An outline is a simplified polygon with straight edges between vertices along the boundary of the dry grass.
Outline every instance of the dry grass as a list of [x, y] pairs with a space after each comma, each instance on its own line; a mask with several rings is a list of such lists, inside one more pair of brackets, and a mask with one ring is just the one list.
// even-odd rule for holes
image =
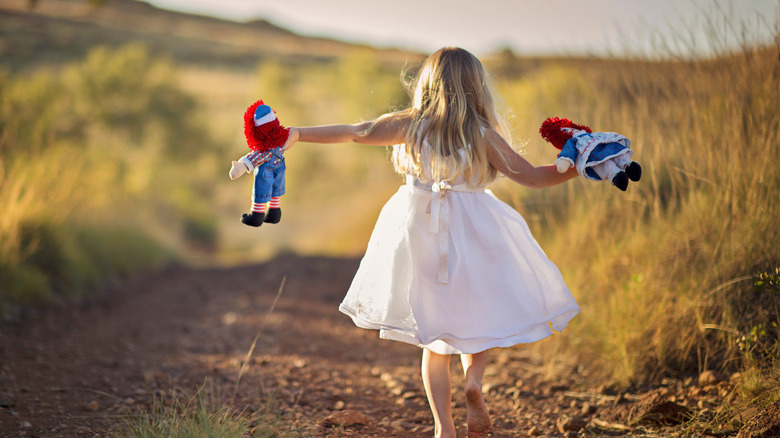
[[[523, 109], [522, 118], [540, 121], [551, 115], [566, 116], [602, 131], [619, 131], [632, 139], [636, 158], [643, 166], [643, 179], [623, 193], [607, 185], [600, 186], [584, 181], [538, 193], [517, 193], [502, 184], [501, 191], [529, 218], [543, 246], [560, 268], [583, 307], [583, 314], [574, 321], [567, 336], [559, 337], [557, 354], [564, 350], [578, 360], [592, 362], [603, 376], [624, 384], [653, 381], [664, 375], [683, 375], [707, 369], [731, 371], [757, 364], [738, 347], [737, 340], [760, 325], [765, 328], [761, 342], [773, 344], [777, 337], [777, 294], [753, 291], [752, 275], [772, 271], [780, 264], [780, 167], [774, 158], [780, 151], [780, 90], [776, 48], [749, 48], [714, 59], [689, 59], [682, 61], [563, 62], [548, 73], [543, 69], [519, 81], [504, 84], [509, 107]], [[542, 156], [535, 150], [546, 147], [533, 138], [527, 147], [530, 156]], [[770, 368], [777, 357], [776, 345], [760, 362]], [[533, 132], [535, 126], [529, 123], [517, 131]], [[544, 103], [534, 108], [536, 99]]]

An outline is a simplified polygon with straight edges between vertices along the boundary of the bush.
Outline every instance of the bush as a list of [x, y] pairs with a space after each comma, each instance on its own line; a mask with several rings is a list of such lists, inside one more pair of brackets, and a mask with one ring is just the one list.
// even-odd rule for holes
[[173, 66], [164, 59], [152, 58], [142, 46], [128, 46], [115, 51], [97, 47], [83, 61], [66, 66], [56, 73], [37, 73], [0, 76], [0, 212], [0, 277], [0, 302], [37, 302], [59, 296], [79, 296], [105, 279], [154, 268], [175, 259], [176, 246], [183, 249], [192, 242], [203, 248], [213, 246], [216, 238], [214, 213], [202, 207], [196, 211], [178, 199], [196, 199], [199, 204], [209, 204], [212, 194], [207, 188], [215, 173], [209, 157], [217, 148], [198, 113], [194, 98], [177, 87]]

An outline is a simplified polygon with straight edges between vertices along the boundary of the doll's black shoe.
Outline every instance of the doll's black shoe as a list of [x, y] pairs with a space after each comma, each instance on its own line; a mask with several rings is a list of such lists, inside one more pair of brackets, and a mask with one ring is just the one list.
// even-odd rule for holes
[[261, 226], [263, 222], [266, 215], [265, 213], [252, 212], [248, 214], [243, 214], [242, 217], [241, 222], [245, 224], [250, 226], [257, 227]]
[[628, 178], [633, 181], [639, 181], [641, 177], [642, 172], [641, 167], [638, 162], [631, 162], [625, 170], [625, 172]]
[[621, 190], [626, 192], [629, 181], [626, 172], [621, 171], [614, 176], [611, 183]]
[[281, 209], [279, 208], [273, 208], [269, 209], [267, 214], [264, 220], [264, 222], [274, 224], [279, 223], [281, 218]]

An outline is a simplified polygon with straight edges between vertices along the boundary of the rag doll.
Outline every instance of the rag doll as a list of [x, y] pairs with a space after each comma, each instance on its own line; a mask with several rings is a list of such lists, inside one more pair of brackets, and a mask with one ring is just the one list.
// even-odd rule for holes
[[[265, 223], [278, 223], [281, 218], [280, 198], [285, 192], [285, 173], [286, 167], [283, 155], [285, 143], [289, 134], [289, 129], [281, 125], [272, 109], [260, 100], [249, 107], [244, 115], [244, 133], [251, 152], [242, 157], [237, 161], [233, 161], [230, 173], [231, 179], [235, 179], [246, 173], [254, 171], [254, 178], [251, 212], [243, 215], [241, 221], [246, 225], [258, 227]], [[266, 213], [266, 204], [270, 205]]]
[[561, 151], [555, 163], [559, 173], [563, 173], [571, 167], [575, 167], [580, 175], [589, 179], [599, 181], [609, 181], [623, 192], [627, 189], [629, 181], [639, 181], [641, 177], [641, 166], [636, 162], [632, 161], [633, 152], [630, 148], [630, 140], [622, 135], [611, 132], [593, 132], [589, 127], [577, 124], [567, 119], [561, 119], [554, 117], [545, 120], [540, 128], [540, 132], [543, 138]]

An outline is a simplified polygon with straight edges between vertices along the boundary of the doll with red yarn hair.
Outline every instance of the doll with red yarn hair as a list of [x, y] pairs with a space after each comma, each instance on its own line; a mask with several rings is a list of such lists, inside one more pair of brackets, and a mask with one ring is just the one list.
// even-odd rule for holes
[[[258, 227], [265, 223], [278, 223], [281, 218], [280, 198], [285, 192], [285, 175], [286, 167], [283, 155], [285, 143], [289, 135], [289, 129], [281, 125], [272, 109], [260, 100], [249, 107], [244, 115], [244, 130], [248, 146], [252, 151], [241, 158], [237, 161], [233, 161], [230, 173], [230, 179], [236, 179], [245, 173], [254, 172], [255, 177], [252, 198], [252, 205], [250, 213], [243, 214], [241, 221], [246, 225]], [[266, 203], [269, 207], [266, 213]]]
[[543, 138], [561, 151], [555, 164], [559, 173], [565, 173], [570, 167], [575, 167], [579, 174], [588, 179], [599, 181], [609, 181], [618, 188], [623, 191], [627, 190], [629, 180], [638, 182], [641, 177], [641, 166], [636, 162], [632, 160], [633, 152], [630, 148], [630, 140], [622, 135], [612, 132], [594, 132], [587, 126], [576, 124], [570, 120], [553, 117], [545, 120], [540, 128], [540, 132]]

